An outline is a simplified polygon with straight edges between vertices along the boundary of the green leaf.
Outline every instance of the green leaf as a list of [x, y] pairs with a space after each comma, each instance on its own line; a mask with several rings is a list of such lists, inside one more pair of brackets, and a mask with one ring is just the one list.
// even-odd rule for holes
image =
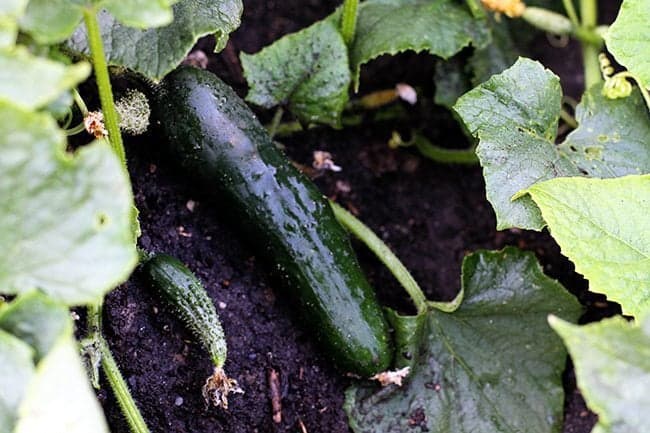
[[11, 50], [0, 50], [0, 102], [6, 101], [28, 109], [35, 109], [55, 100], [64, 92], [81, 82], [90, 75], [90, 65], [84, 62], [69, 66], [50, 60], [33, 56], [23, 47], [16, 47]]
[[19, 418], [13, 433], [40, 433], [48, 431], [59, 431], [69, 433], [109, 433], [101, 408], [88, 381], [86, 372], [79, 357], [79, 352], [76, 343], [71, 334], [67, 334], [59, 340], [45, 358], [38, 364], [34, 375], [30, 382], [19, 410]]
[[640, 79], [643, 86], [650, 87], [650, 53], [650, 39], [648, 35], [648, 22], [650, 22], [650, 0], [624, 0], [616, 19], [609, 29], [605, 37], [608, 50], [612, 53], [618, 62], [623, 65]]
[[537, 184], [524, 191], [529, 194], [539, 207], [551, 233], [562, 249], [562, 253], [574, 262], [577, 271], [585, 276], [590, 282], [590, 290], [606, 294], [608, 298], [621, 304], [624, 313], [639, 317], [650, 310], [650, 217], [650, 175], [607, 179], [568, 178], [551, 180]]
[[21, 30], [31, 35], [39, 44], [55, 44], [63, 41], [71, 35], [82, 19], [83, 14], [81, 5], [75, 3], [70, 0], [29, 0], [26, 12], [20, 22]]
[[[30, 34], [38, 42], [42, 44], [53, 44], [62, 42], [72, 35], [82, 19], [84, 6], [93, 4], [92, 0], [85, 1], [63, 0], [30, 0], [25, 14], [20, 23], [21, 29]], [[171, 4], [176, 1], [164, 0], [106, 0], [102, 5], [113, 17], [126, 26], [140, 28], [157, 27], [170, 24], [173, 19]]]
[[[79, 356], [77, 345], [73, 337], [73, 325], [65, 307], [48, 299], [42, 294], [34, 292], [19, 298], [0, 312], [0, 385], [0, 420], [10, 420], [0, 424], [0, 433], [37, 433], [46, 432], [86, 433], [90, 432], [109, 433], [100, 407], [90, 386]], [[42, 356], [34, 360], [30, 341], [37, 343]], [[46, 334], [37, 336], [30, 334], [32, 330], [46, 330]], [[28, 340], [20, 340], [20, 334], [27, 330]]]
[[[127, 67], [152, 79], [159, 80], [179, 64], [200, 37], [210, 34], [215, 34], [217, 41], [216, 51], [224, 48], [230, 33], [239, 26], [242, 9], [241, 0], [181, 0], [173, 6], [174, 21], [167, 26], [144, 30], [127, 27], [121, 24], [108, 12], [102, 10], [98, 16], [106, 54], [109, 64]], [[67, 43], [69, 48], [85, 55], [89, 55], [86, 31], [84, 26], [79, 26]]]
[[69, 311], [65, 306], [54, 301], [43, 293], [35, 291], [18, 298], [0, 312], [0, 328], [6, 330], [30, 345], [34, 350], [35, 361], [40, 361], [51, 349], [59, 335], [72, 332], [69, 316]]
[[445, 62], [437, 62], [434, 75], [435, 89], [435, 102], [448, 108], [452, 108], [460, 96], [488, 79], [492, 76], [502, 72], [516, 62], [518, 51], [515, 47], [507, 21], [496, 22], [489, 16], [486, 22], [490, 29], [492, 36], [492, 40], [487, 46], [475, 49], [468, 60], [463, 52]]
[[356, 88], [358, 88], [360, 66], [384, 54], [394, 54], [409, 50], [418, 52], [427, 51], [432, 54], [447, 59], [471, 44], [477, 47], [484, 47], [490, 40], [489, 30], [484, 19], [474, 18], [467, 7], [452, 0], [368, 0], [361, 3], [359, 7], [356, 36], [350, 48], [350, 61]]
[[33, 354], [33, 349], [27, 344], [4, 330], [0, 329], [0, 433], [11, 433], [17, 417], [16, 413], [21, 402], [25, 394], [29, 381], [33, 375], [34, 371], [34, 367], [32, 358]]
[[[409, 355], [415, 358], [409, 380], [404, 386], [381, 389], [367, 385], [352, 386], [347, 392], [345, 407], [350, 419], [350, 425], [355, 432], [401, 433], [410, 431], [491, 433], [524, 431], [530, 433], [558, 432], [562, 425], [563, 393], [561, 375], [565, 365], [566, 351], [546, 322], [547, 315], [553, 313], [574, 321], [582, 311], [576, 300], [557, 282], [544, 275], [533, 254], [510, 248], [499, 252], [481, 251], [466, 257], [463, 263], [462, 280], [464, 300], [456, 312], [429, 311], [419, 347]], [[404, 318], [404, 325], [413, 328], [413, 318]], [[397, 347], [408, 347], [408, 342], [398, 341]]]
[[289, 109], [304, 123], [325, 123], [334, 126], [340, 126], [340, 115], [348, 100], [348, 90], [350, 83], [347, 48], [335, 25], [329, 21], [321, 21], [301, 31], [284, 37], [254, 55], [240, 54], [241, 61], [250, 90], [246, 98], [250, 102], [268, 108], [278, 105], [288, 105]]
[[646, 319], [641, 326], [628, 322], [620, 316], [583, 326], [576, 326], [550, 316], [549, 321], [554, 330], [562, 337], [573, 360], [578, 385], [589, 408], [598, 414], [598, 423], [591, 432], [602, 433], [650, 433], [650, 427], [647, 421], [647, 414], [650, 409], [650, 345], [650, 320]]
[[27, 3], [28, 0], [4, 0], [0, 5], [0, 49], [14, 46], [18, 31], [18, 19], [24, 14]]
[[545, 224], [538, 208], [528, 196], [515, 195], [521, 190], [547, 179], [572, 176], [613, 177], [650, 172], [650, 125], [641, 95], [637, 90], [629, 98], [610, 100], [602, 96], [600, 84], [589, 89], [575, 113], [579, 125], [560, 146], [555, 145], [562, 96], [558, 77], [538, 63], [527, 59], [519, 59], [515, 65], [462, 96], [454, 107], [472, 134], [480, 140], [477, 152], [485, 176], [487, 197], [496, 211], [498, 229], [513, 227], [541, 230]]
[[127, 26], [145, 29], [145, 28], [158, 27], [170, 24], [173, 19], [173, 14], [171, 5], [177, 1], [163, 0], [109, 0], [103, 5], [119, 22]]
[[115, 154], [106, 143], [98, 142], [84, 147], [73, 157], [65, 152], [65, 137], [49, 115], [26, 112], [0, 101], [0, 170], [2, 177], [0, 184], [0, 247], [4, 257], [0, 264], [0, 290], [5, 293], [20, 293], [39, 288], [54, 298], [69, 304], [91, 303], [127, 278], [137, 262], [137, 255], [131, 227], [133, 199], [128, 176]]

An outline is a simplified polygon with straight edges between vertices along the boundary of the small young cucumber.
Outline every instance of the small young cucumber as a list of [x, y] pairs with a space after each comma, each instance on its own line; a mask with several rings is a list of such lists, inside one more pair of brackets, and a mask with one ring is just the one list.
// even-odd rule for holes
[[174, 257], [164, 254], [155, 254], [145, 262], [144, 269], [158, 289], [172, 306], [186, 325], [199, 340], [208, 352], [214, 365], [213, 375], [208, 378], [203, 388], [203, 395], [207, 402], [211, 402], [218, 407], [228, 408], [228, 393], [242, 393], [235, 380], [227, 377], [223, 369], [227, 354], [227, 347], [223, 330], [213, 303], [199, 280], [184, 264]]
[[386, 321], [372, 289], [359, 266], [346, 232], [337, 221], [327, 201], [309, 179], [297, 170], [279, 150], [252, 112], [233, 90], [210, 72], [184, 67], [173, 72], [164, 79], [155, 95], [153, 107], [168, 155], [189, 174], [199, 179], [208, 190], [215, 191], [224, 211], [234, 218], [261, 255], [269, 260], [299, 305], [302, 315], [338, 367], [344, 371], [363, 377], [369, 377], [388, 368], [392, 360], [393, 352]]

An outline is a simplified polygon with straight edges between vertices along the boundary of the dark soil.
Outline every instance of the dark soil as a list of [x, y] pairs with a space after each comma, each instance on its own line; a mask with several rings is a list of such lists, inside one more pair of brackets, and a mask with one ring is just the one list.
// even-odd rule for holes
[[[182, 260], [200, 277], [218, 308], [227, 338], [229, 350], [227, 372], [240, 381], [246, 395], [233, 397], [228, 413], [204, 406], [200, 389], [212, 369], [207, 355], [167, 306], [157, 297], [141, 273], [136, 272], [129, 282], [107, 296], [105, 325], [108, 340], [150, 428], [154, 433], [269, 432], [349, 433], [346, 416], [342, 409], [343, 391], [351, 381], [332, 368], [294, 314], [282, 288], [275, 284], [248, 244], [242, 242], [239, 230], [221, 218], [221, 204], [158, 157], [155, 136], [129, 144], [130, 167], [143, 234], [139, 242], [142, 248], [170, 253]], [[329, 150], [344, 171], [324, 174], [315, 180], [323, 192], [354, 212], [388, 243], [413, 273], [431, 299], [451, 299], [459, 288], [462, 256], [477, 249], [515, 245], [535, 252], [549, 275], [560, 280], [588, 309], [583, 321], [592, 321], [616, 311], [601, 298], [586, 291], [585, 283], [546, 233], [495, 230], [495, 216], [485, 197], [481, 169], [435, 164], [408, 150], [391, 150], [385, 145], [393, 129], [408, 131], [410, 125], [424, 126], [434, 143], [462, 146], [466, 141], [448, 112], [426, 107], [412, 110], [410, 123], [376, 125], [336, 131], [325, 129], [284, 139], [288, 154], [298, 163], [310, 166], [312, 150]], [[239, 51], [255, 52], [287, 32], [295, 31], [329, 14], [340, 2], [316, 0], [256, 1], [246, 1], [243, 23], [221, 55], [210, 55], [209, 68], [244, 94], [246, 90], [237, 58]], [[363, 71], [364, 91], [405, 82], [421, 87], [423, 100], [432, 96], [431, 79], [434, 62], [430, 56], [409, 54], [377, 60]], [[411, 308], [402, 289], [371, 254], [356, 244], [361, 262], [383, 303], [407, 312]], [[589, 433], [597, 417], [585, 408], [569, 364], [564, 380], [567, 393], [565, 433]], [[272, 369], [279, 373], [282, 396], [282, 423], [273, 423], [268, 378]], [[580, 68], [556, 62], [550, 65], [561, 74], [570, 94], [580, 94]], [[127, 432], [127, 427], [110, 393], [101, 393], [113, 432]], [[543, 38], [534, 43], [536, 54], [548, 61], [557, 55]], [[208, 37], [198, 44], [208, 54], [213, 41]], [[575, 61], [575, 46], [568, 57]]]

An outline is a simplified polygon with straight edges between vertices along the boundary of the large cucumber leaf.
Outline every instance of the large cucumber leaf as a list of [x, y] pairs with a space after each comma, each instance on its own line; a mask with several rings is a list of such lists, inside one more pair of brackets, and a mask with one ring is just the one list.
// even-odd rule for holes
[[645, 319], [640, 326], [626, 321], [620, 316], [583, 326], [576, 326], [554, 317], [550, 317], [549, 321], [554, 330], [561, 336], [568, 349], [573, 361], [578, 385], [587, 404], [598, 416], [598, 422], [591, 433], [650, 433], [650, 425], [647, 420], [647, 415], [650, 408], [650, 353], [650, 320]]
[[303, 123], [323, 123], [338, 127], [340, 123], [340, 115], [348, 100], [348, 91], [350, 80], [347, 49], [342, 37], [333, 23], [327, 20], [318, 22], [310, 27], [284, 37], [254, 55], [241, 54], [241, 61], [250, 90], [246, 98], [249, 102], [268, 108], [278, 105], [286, 105]]
[[650, 20], [650, 0], [623, 0], [618, 16], [607, 32], [606, 37], [607, 47], [619, 63], [623, 65], [640, 79], [642, 85], [650, 88], [650, 37], [648, 33], [648, 24]]
[[355, 85], [358, 89], [359, 73], [362, 65], [375, 58], [385, 54], [394, 54], [409, 50], [418, 51], [426, 51], [432, 54], [447, 59], [467, 46], [484, 47], [490, 40], [490, 33], [485, 18], [475, 18], [466, 6], [453, 0], [368, 0], [360, 4], [355, 38], [350, 47], [350, 61]]
[[[173, 23], [162, 27], [141, 29], [126, 26], [112, 14], [105, 10], [99, 13], [100, 28], [109, 64], [126, 67], [155, 80], [160, 79], [179, 64], [200, 37], [213, 33], [217, 39], [216, 51], [224, 48], [230, 33], [239, 27], [242, 10], [242, 0], [181, 0], [173, 6]], [[68, 42], [68, 46], [74, 51], [89, 55], [89, 50], [85, 26], [79, 26]]]
[[54, 302], [38, 291], [20, 296], [6, 308], [0, 310], [0, 394], [0, 433], [39, 433], [43, 432], [62, 433], [109, 433], [104, 417], [88, 381], [73, 334], [72, 322], [66, 306]]
[[[462, 269], [462, 287], [464, 299], [457, 310], [451, 313], [432, 310], [417, 319], [410, 317], [393, 319], [400, 355], [409, 347], [412, 369], [407, 383], [401, 387], [379, 389], [375, 386], [357, 385], [348, 389], [345, 406], [354, 432], [402, 433], [415, 429], [437, 433], [488, 433], [511, 432], [546, 433], [559, 431], [562, 424], [563, 403], [562, 374], [566, 360], [566, 350], [546, 322], [547, 314], [556, 314], [570, 320], [576, 320], [581, 311], [579, 304], [560, 284], [544, 275], [533, 254], [509, 247], [499, 252], [480, 251], [465, 258]], [[414, 332], [418, 319], [425, 328], [420, 332]], [[420, 336], [414, 342], [412, 335]]]
[[93, 302], [128, 277], [138, 260], [132, 228], [133, 197], [127, 173], [107, 143], [98, 142], [84, 147], [73, 156], [65, 152], [65, 138], [50, 115], [24, 111], [15, 106], [0, 102], [0, 210], [0, 248], [3, 258], [0, 262], [0, 292], [14, 294], [37, 288], [68, 304], [77, 304]]
[[540, 209], [552, 235], [568, 258], [575, 264], [576, 271], [584, 275], [590, 282], [590, 290], [606, 294], [608, 298], [621, 304], [624, 313], [640, 317], [650, 311], [650, 175], [609, 179], [559, 178], [536, 184], [526, 190]]
[[528, 195], [514, 196], [517, 192], [543, 180], [570, 176], [613, 177], [650, 172], [650, 124], [647, 120], [647, 112], [640, 94], [637, 90], [628, 98], [611, 100], [602, 96], [601, 85], [596, 85], [586, 93], [576, 111], [576, 119], [580, 125], [559, 145], [555, 145], [562, 96], [558, 77], [538, 63], [527, 59], [519, 59], [512, 67], [462, 96], [454, 107], [469, 129], [480, 141], [477, 151], [484, 172], [487, 196], [496, 212], [498, 229], [516, 227], [539, 230], [545, 225], [539, 210]]

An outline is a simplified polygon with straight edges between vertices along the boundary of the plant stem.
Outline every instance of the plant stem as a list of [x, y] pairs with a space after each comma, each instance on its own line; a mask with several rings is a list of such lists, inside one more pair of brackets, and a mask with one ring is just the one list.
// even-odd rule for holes
[[96, 10], [92, 7], [84, 8], [84, 22], [87, 28], [88, 38], [94, 71], [97, 83], [100, 100], [110, 143], [115, 152], [126, 168], [126, 160], [124, 147], [119, 127], [118, 116], [115, 108], [113, 96], [103, 44], [97, 18]]
[[[588, 89], [595, 84], [599, 83], [602, 79], [598, 58], [600, 47], [583, 42], [582, 47], [585, 82], [585, 88]], [[580, 0], [581, 28], [584, 30], [593, 31], [597, 24], [597, 4], [596, 0]]]
[[102, 304], [99, 303], [88, 306], [88, 328], [92, 337], [95, 341], [100, 353], [102, 367], [111, 388], [126, 419], [132, 433], [150, 433], [150, 432], [134, 400], [111, 352], [107, 342], [104, 338], [102, 332]]
[[415, 306], [418, 313], [424, 313], [427, 309], [427, 302], [424, 294], [418, 284], [406, 268], [389, 248], [375, 233], [352, 214], [333, 201], [330, 202], [331, 207], [338, 221], [356, 237], [364, 243], [392, 273], [409, 295]]
[[282, 119], [284, 112], [283, 108], [282, 107], [278, 107], [270, 124], [267, 128], [269, 134], [272, 139], [275, 136]]
[[422, 155], [434, 161], [449, 164], [477, 165], [479, 161], [475, 151], [475, 147], [468, 149], [461, 150], [453, 149], [449, 149], [437, 146], [433, 144], [423, 136], [415, 135], [413, 139], [413, 143]]
[[563, 4], [566, 12], [573, 25], [576, 27], [580, 27], [580, 22], [574, 5], [572, 0], [563, 0]]
[[86, 105], [81, 96], [77, 90], [78, 89], [73, 89], [72, 93], [74, 101], [81, 113], [84, 118], [88, 115], [89, 111]]
[[349, 47], [355, 36], [356, 27], [358, 10], [359, 0], [344, 0], [340, 25], [340, 31], [344, 41]]
[[574, 117], [564, 109], [561, 109], [560, 114], [561, 119], [570, 127], [573, 129], [578, 128], [578, 124]]
[[85, 126], [84, 122], [81, 122], [81, 123], [75, 126], [76, 127], [69, 128], [64, 130], [67, 136], [70, 136], [78, 134], [84, 131], [85, 131]]

